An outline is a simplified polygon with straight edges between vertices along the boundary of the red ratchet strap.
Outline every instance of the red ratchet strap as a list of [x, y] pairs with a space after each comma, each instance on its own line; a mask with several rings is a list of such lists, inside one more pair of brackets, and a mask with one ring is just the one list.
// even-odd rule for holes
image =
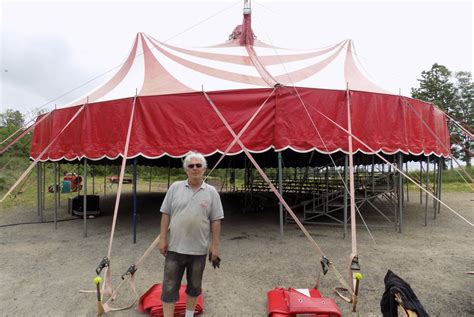
[[[124, 310], [129, 308], [133, 306], [136, 302], [138, 300], [139, 296], [136, 290], [134, 274], [139, 268], [144, 260], [148, 257], [152, 250], [155, 248], [159, 241], [159, 235], [144, 253], [141, 258], [136, 261], [127, 271], [123, 276], [122, 274], [122, 280], [118, 286], [111, 292], [109, 298], [102, 306], [105, 313], [112, 311]], [[123, 307], [115, 308], [110, 306], [111, 302], [115, 300], [119, 290], [125, 282], [129, 282], [130, 286], [135, 294], [135, 299], [128, 305]], [[273, 94], [276, 89], [276, 87], [258, 109], [243, 128], [239, 134], [240, 137], [250, 125], [261, 110]], [[225, 152], [215, 166], [208, 175], [212, 172], [222, 159], [233, 146], [237, 142], [235, 140], [227, 147]], [[109, 263], [108, 264], [104, 267], [108, 269]], [[108, 257], [105, 258], [108, 262]]]
[[[355, 200], [354, 187], [355, 187], [354, 182], [353, 154], [352, 141], [351, 112], [350, 95], [348, 90], [346, 90], [347, 100], [347, 119], [348, 131], [349, 131], [348, 135], [349, 157], [349, 170], [350, 178], [349, 176], [350, 187], [350, 191], [351, 225], [352, 249], [351, 259], [357, 256], [356, 230]], [[308, 113], [309, 118], [311, 118]]]
[[[355, 135], [351, 133], [345, 128], [330, 118], [320, 111], [314, 107], [314, 110], [330, 122], [340, 129], [346, 133], [351, 135], [354, 139], [360, 143], [368, 149], [375, 155], [381, 159], [384, 163], [388, 164], [394, 168], [394, 170], [398, 172], [427, 194], [435, 200], [441, 204], [468, 224], [474, 227], [474, 224], [468, 220], [449, 206], [439, 199], [434, 195], [421, 186], [410, 177], [406, 173], [401, 170], [394, 164], [390, 162], [377, 152], [371, 147]], [[305, 108], [306, 110], [306, 107], [298, 92], [295, 87], [296, 92], [298, 97], [297, 97]]]
[[2, 198], [0, 202], [3, 202], [7, 196], [11, 194], [11, 193], [26, 176], [27, 176], [40, 160], [40, 159], [49, 149], [52, 145], [67, 128], [76, 118], [80, 113], [85, 108], [86, 104], [83, 104], [73, 116], [60, 131], [34, 160], [26, 170]]
[[[122, 189], [125, 169], [126, 165], [131, 134], [136, 104], [137, 95], [136, 93], [133, 101], [129, 124], [127, 134], [126, 140], [124, 148], [123, 157], [119, 179], [117, 193], [114, 210], [113, 219], [109, 244], [107, 255], [107, 258], [110, 260], [113, 241], [115, 230]], [[111, 280], [110, 273], [110, 265], [106, 267], [104, 289], [103, 293], [110, 295], [112, 294]]]
[[[213, 102], [205, 91], [202, 91], [208, 102], [221, 120], [225, 126], [235, 139], [259, 173], [269, 186], [271, 191], [273, 192], [301, 230], [310, 241], [317, 252], [325, 258], [324, 253], [294, 213], [280, 194], [273, 184], [254, 159], [248, 150], [235, 133], [223, 116], [221, 112], [217, 108]], [[335, 269], [333, 265], [328, 266], [332, 268], [339, 280], [347, 287], [347, 284], [340, 273]]]
[[227, 154], [230, 149], [234, 146], [237, 141], [247, 129], [253, 121], [263, 108], [267, 102], [274, 93], [278, 87], [274, 87], [273, 91], [270, 94], [260, 106], [241, 130], [236, 137], [229, 145], [219, 159], [214, 166], [207, 175], [203, 182], [205, 182], [208, 176], [211, 175], [214, 170], [219, 164], [222, 160]]
[[[143, 262], [150, 254], [154, 248], [158, 245], [160, 236], [159, 234], [142, 256], [132, 265], [129, 268], [122, 276], [122, 280], [118, 286], [114, 290], [108, 300], [103, 304], [103, 308], [106, 313], [112, 311], [124, 310], [130, 308], [135, 304], [139, 297], [139, 295], [136, 289], [134, 273], [139, 269]], [[123, 307], [115, 308], [110, 306], [111, 302], [116, 298], [118, 292], [121, 287], [125, 282], [129, 282], [129, 284], [133, 291], [135, 295], [133, 302], [128, 305]]]
[[350, 188], [350, 201], [351, 223], [351, 237], [352, 243], [351, 264], [349, 268], [349, 277], [352, 282], [352, 304], [353, 312], [355, 312], [357, 303], [358, 291], [358, 287], [355, 286], [358, 285], [358, 281], [355, 277], [355, 273], [360, 271], [360, 268], [358, 260], [357, 245], [356, 232], [355, 195], [354, 175], [352, 133], [351, 110], [350, 93], [348, 89], [346, 90], [347, 100], [347, 123], [349, 134], [348, 133], [349, 159], [349, 170], [350, 178], [349, 176]]

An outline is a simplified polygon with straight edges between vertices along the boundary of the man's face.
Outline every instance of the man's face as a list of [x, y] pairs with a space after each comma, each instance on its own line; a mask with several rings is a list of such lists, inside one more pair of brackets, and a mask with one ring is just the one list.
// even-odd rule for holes
[[197, 158], [191, 158], [191, 159], [187, 166], [186, 167], [186, 173], [188, 177], [189, 180], [196, 181], [201, 180], [203, 177], [205, 170], [201, 161]]

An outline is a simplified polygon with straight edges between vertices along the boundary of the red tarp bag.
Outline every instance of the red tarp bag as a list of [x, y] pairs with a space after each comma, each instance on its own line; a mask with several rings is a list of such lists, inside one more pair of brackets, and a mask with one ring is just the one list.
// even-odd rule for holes
[[[146, 314], [153, 317], [163, 317], [163, 308], [161, 300], [162, 286], [160, 283], [154, 285], [146, 292], [140, 297], [138, 307], [138, 311]], [[179, 298], [177, 302], [176, 301], [174, 316], [176, 317], [185, 315], [186, 305], [186, 295], [185, 293], [186, 285], [181, 285], [179, 292]], [[203, 297], [201, 293], [198, 298], [195, 310], [195, 315], [200, 315], [203, 311]]]
[[340, 317], [342, 316], [340, 311], [334, 300], [329, 298], [322, 298], [321, 295], [317, 289], [312, 289], [298, 290], [291, 288], [287, 289], [281, 288], [275, 288], [267, 293], [268, 317], [295, 317], [299, 314], [304, 314], [309, 317]]

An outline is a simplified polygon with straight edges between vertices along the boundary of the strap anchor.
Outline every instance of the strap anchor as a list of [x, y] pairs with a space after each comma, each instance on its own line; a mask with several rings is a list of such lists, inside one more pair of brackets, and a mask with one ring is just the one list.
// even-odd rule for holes
[[125, 278], [125, 276], [129, 275], [133, 276], [134, 274], [137, 270], [136, 266], [134, 264], [130, 266], [125, 273], [121, 276], [122, 280], [126, 279]]
[[353, 257], [351, 261], [351, 265], [350, 267], [351, 271], [359, 271], [361, 270], [358, 259], [358, 256], [357, 255]]
[[322, 256], [321, 260], [320, 262], [322, 267], [323, 275], [326, 275], [329, 269], [329, 267], [331, 264], [330, 260], [325, 256]]
[[110, 263], [110, 261], [106, 255], [101, 261], [97, 267], [95, 271], [96, 271], [97, 275], [100, 275], [101, 271], [106, 267], [109, 267]]
[[356, 255], [352, 258], [350, 267], [352, 274], [353, 284], [352, 305], [352, 312], [356, 312], [356, 309], [358, 301], [358, 295], [359, 291], [360, 281], [363, 277], [363, 276], [360, 272], [361, 270], [357, 255]]

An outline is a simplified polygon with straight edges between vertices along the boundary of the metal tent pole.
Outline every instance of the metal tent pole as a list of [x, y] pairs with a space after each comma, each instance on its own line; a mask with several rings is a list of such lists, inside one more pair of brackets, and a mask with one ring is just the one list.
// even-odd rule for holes
[[403, 203], [404, 199], [403, 196], [404, 192], [403, 187], [403, 178], [401, 172], [403, 168], [403, 155], [400, 151], [398, 154], [398, 163], [399, 173], [398, 171], [399, 180], [398, 178], [399, 184], [399, 212], [399, 233], [402, 233], [403, 225]]
[[[406, 201], [409, 202], [409, 184], [408, 179], [405, 179], [406, 187]], [[406, 173], [408, 176], [408, 162], [406, 162]]]
[[84, 237], [87, 237], [87, 160], [88, 159], [84, 158], [84, 174], [83, 183], [84, 181], [83, 188], [83, 229]]
[[437, 167], [434, 162], [434, 169], [437, 171], [435, 180], [436, 184], [434, 195], [437, 199], [435, 199], [433, 198], [434, 218], [435, 220], [436, 218], [439, 205], [438, 200], [439, 202], [439, 189], [441, 184], [440, 183], [440, 174], [441, 172], [440, 167], [440, 163], [441, 157], [440, 159], [439, 157]]
[[372, 193], [374, 193], [375, 189], [375, 174], [374, 176], [375, 172], [375, 157], [376, 156], [372, 155], [371, 170], [371, 177], [372, 189]]
[[36, 166], [37, 182], [37, 212], [38, 216], [40, 216], [41, 202], [41, 164], [39, 161]]
[[422, 191], [423, 193], [422, 188], [423, 183], [422, 172], [423, 168], [422, 167], [422, 159], [420, 159], [420, 169], [419, 174], [420, 186], [419, 190], [420, 198], [420, 204], [422, 204]]
[[348, 156], [349, 155], [345, 154], [344, 161], [344, 182], [345, 186], [344, 187], [344, 216], [343, 214], [344, 220], [344, 230], [343, 237], [345, 238], [347, 234], [347, 230], [348, 210], [348, 189], [347, 185], [348, 175]]
[[136, 157], [133, 161], [133, 242], [135, 245], [136, 241], [136, 237], [137, 217], [137, 159]]
[[[398, 207], [398, 203], [397, 199], [399, 195], [398, 191], [397, 178], [397, 172], [393, 165], [393, 174], [392, 173], [392, 165], [389, 165], [389, 169], [391, 177], [393, 175], [393, 184], [393, 197], [394, 205], [393, 203], [394, 208], [395, 222], [395, 228], [398, 232], [399, 218]], [[397, 158], [395, 153], [393, 156], [393, 163], [391, 164], [395, 165], [397, 161]]]
[[53, 183], [54, 188], [53, 193], [54, 191], [54, 221], [55, 229], [57, 229], [57, 202], [58, 202], [57, 198], [58, 194], [57, 185], [57, 175], [58, 177], [57, 168], [57, 163], [53, 163], [54, 173], [54, 185]]
[[[78, 161], [77, 170], [77, 175], [80, 176], [81, 174], [80, 169], [81, 165], [80, 161]], [[78, 187], [77, 192], [78, 192], [78, 196], [80, 196], [82, 189], [81, 187]], [[83, 184], [82, 184], [84, 187], [84, 180], [83, 178]]]
[[91, 195], [95, 195], [95, 166], [93, 166], [95, 165], [91, 166], [91, 170], [92, 184], [92, 191]]
[[440, 212], [441, 203], [442, 185], [442, 181], [444, 162], [444, 158], [442, 157], [440, 157], [439, 166], [439, 177], [438, 196], [438, 206], [437, 210], [439, 214]]
[[169, 190], [170, 184], [170, 157], [168, 157], [168, 174], [167, 187]]
[[44, 168], [44, 164], [43, 162], [39, 163], [40, 165], [39, 173], [40, 175], [39, 188], [40, 202], [39, 207], [39, 211], [40, 221], [43, 222], [44, 200], [44, 194], [43, 196], [44, 186], [43, 181], [44, 175], [44, 171], [43, 173]]
[[[438, 182], [438, 176], [436, 163], [436, 159], [434, 159], [433, 162], [433, 196], [438, 196], [437, 195]], [[432, 199], [432, 207], [434, 210], [436, 215], [436, 210], [435, 212], [436, 206], [436, 198], [434, 197]]]
[[58, 201], [58, 208], [62, 207], [61, 206], [61, 196], [62, 190], [61, 173], [61, 167], [59, 161], [58, 164], [58, 182], [59, 186]]
[[[282, 156], [281, 152], [278, 152], [278, 180], [279, 184], [278, 189], [279, 189], [279, 193], [282, 197], [283, 193], [283, 185], [282, 160]], [[284, 233], [283, 230], [283, 206], [281, 202], [279, 202], [279, 208], [280, 228], [280, 234], [282, 237]]]
[[42, 199], [41, 216], [41, 222], [45, 221], [44, 220], [44, 212], [45, 208], [46, 192], [45, 188], [46, 186], [46, 168], [47, 170], [46, 162], [42, 164], [42, 192], [41, 190], [42, 195]]
[[426, 161], [426, 182], [425, 186], [426, 190], [425, 197], [425, 226], [427, 226], [427, 222], [428, 204], [428, 200], [429, 182], [429, 156], [427, 156]]
[[107, 170], [107, 165], [104, 165], [104, 196], [106, 196], [107, 195], [106, 190], [107, 178], [106, 180]]

